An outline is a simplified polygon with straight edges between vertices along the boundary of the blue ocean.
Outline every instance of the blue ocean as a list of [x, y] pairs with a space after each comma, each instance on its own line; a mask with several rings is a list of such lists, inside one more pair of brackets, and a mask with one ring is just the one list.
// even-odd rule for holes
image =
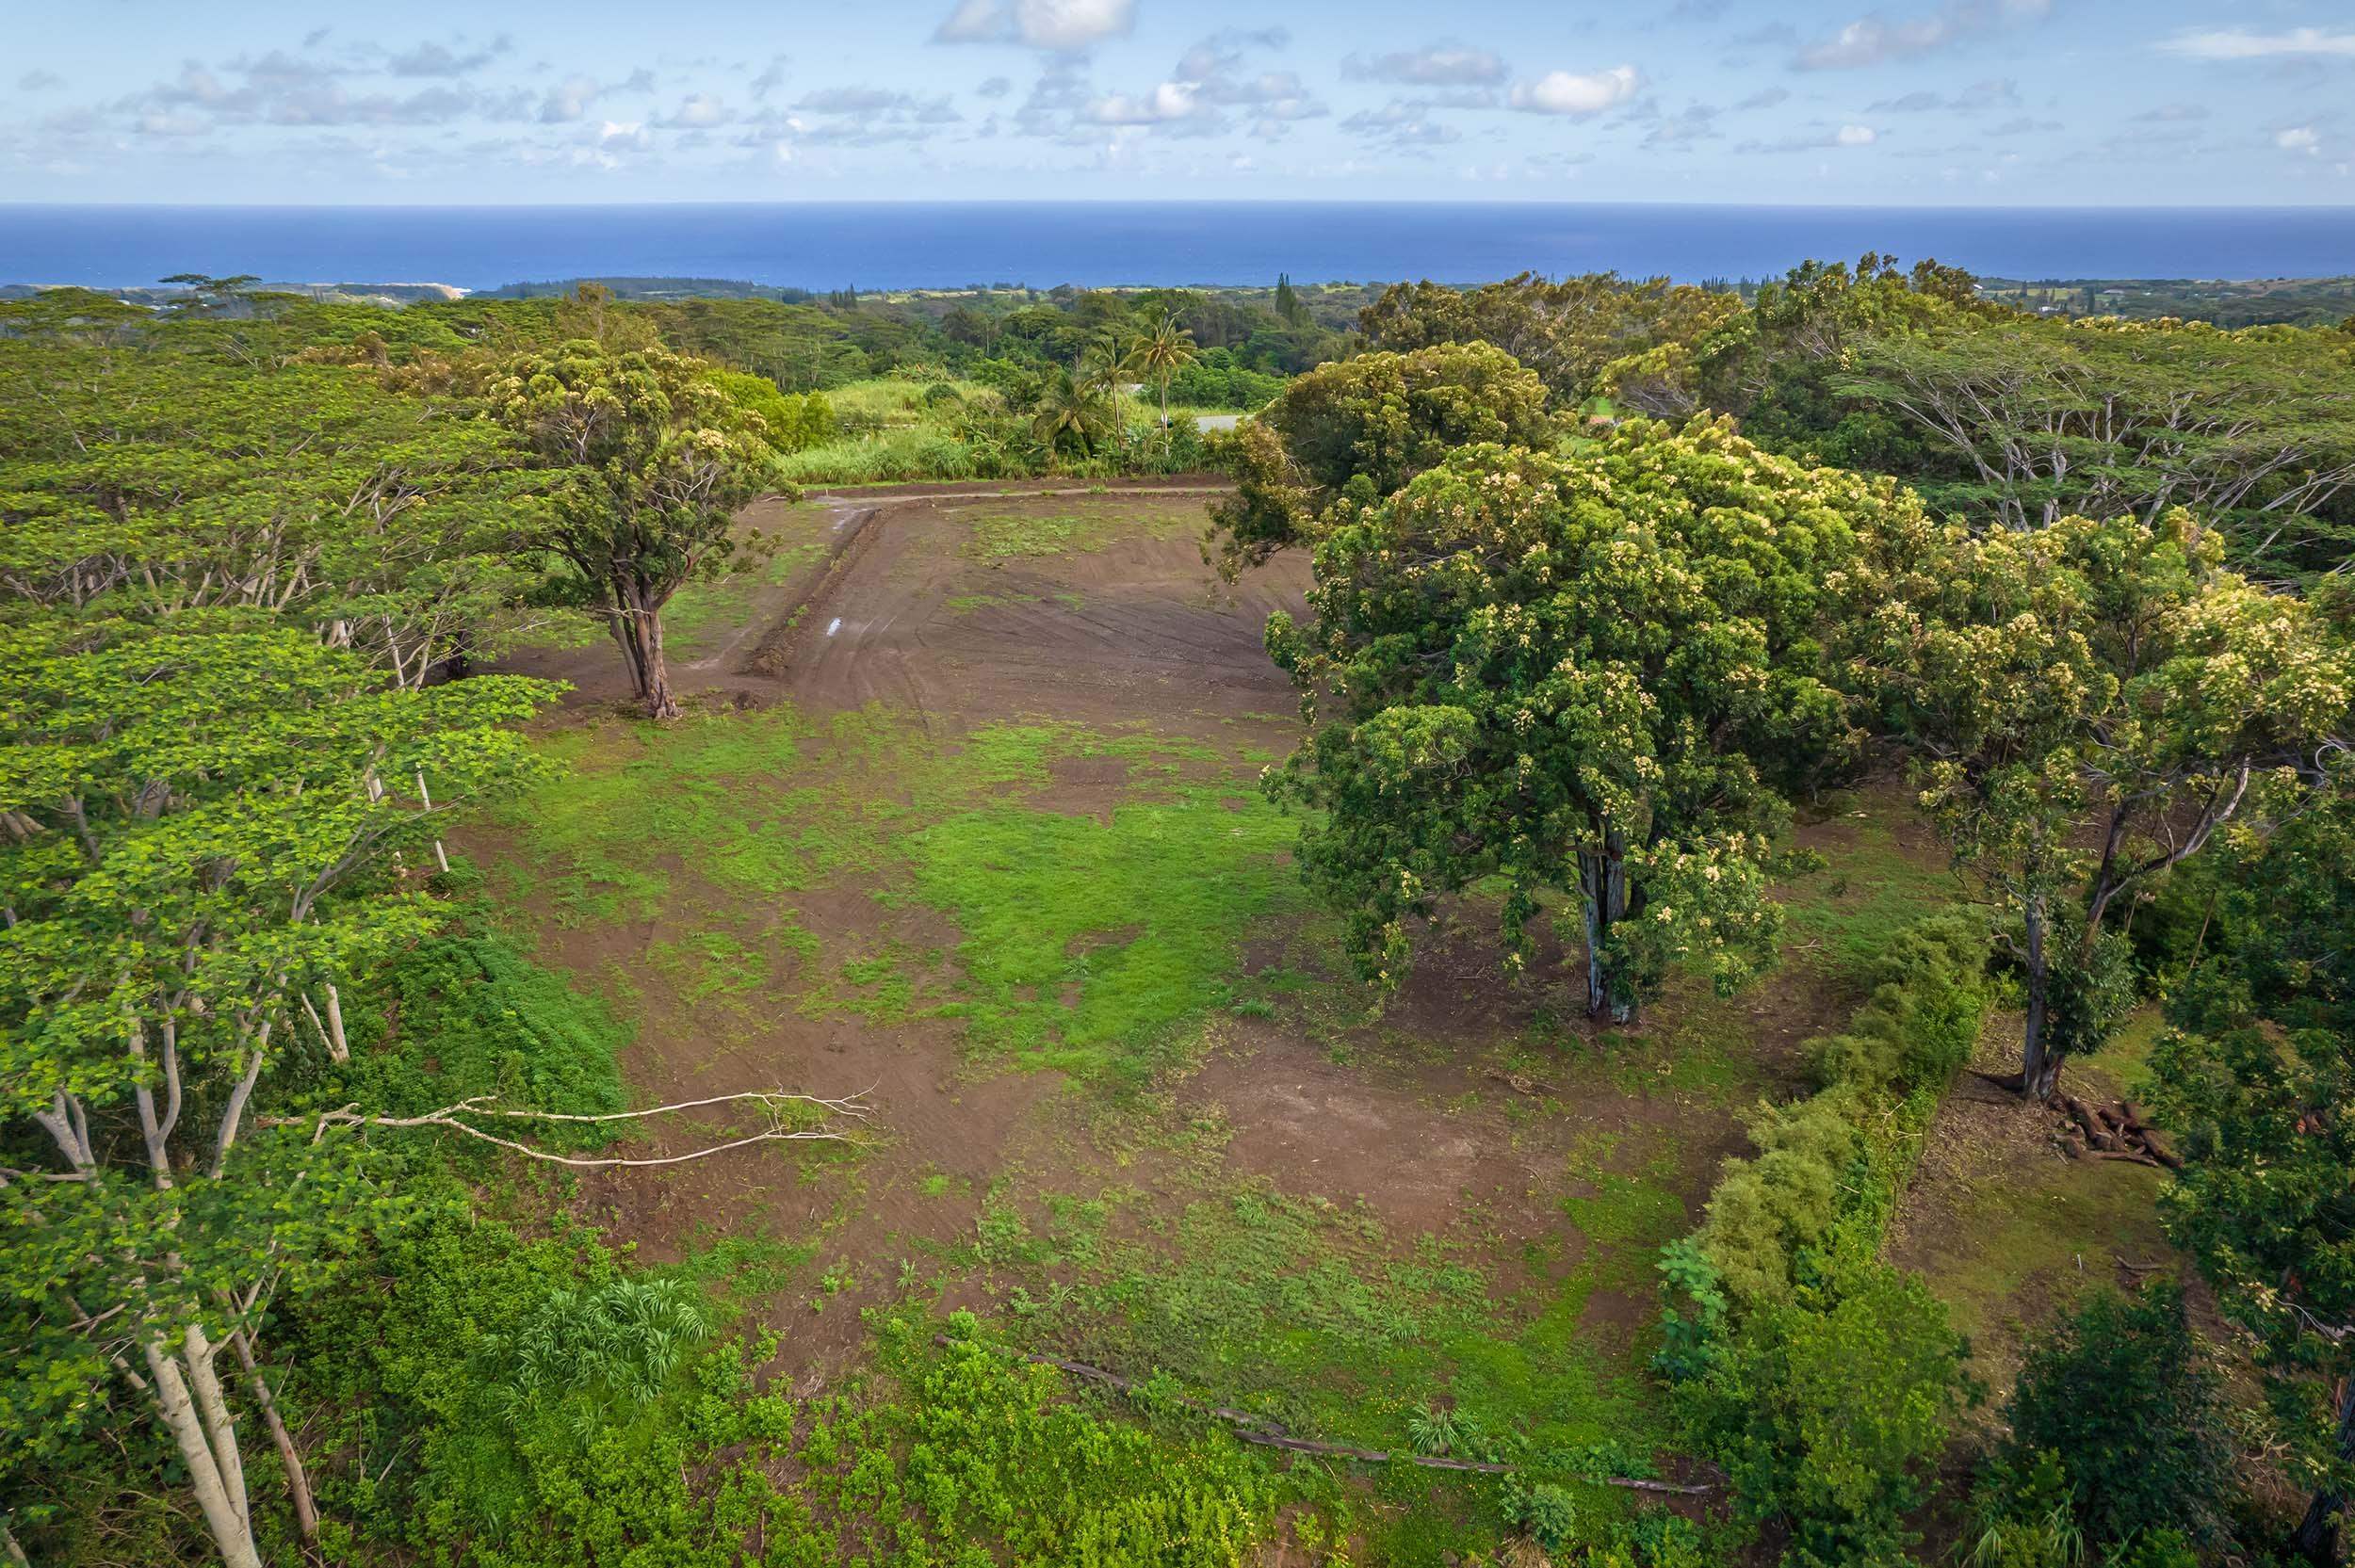
[[833, 203], [462, 207], [0, 206], [0, 283], [134, 286], [177, 272], [253, 273], [272, 283], [440, 282], [470, 288], [582, 276], [674, 276], [728, 279], [814, 289], [951, 287], [972, 284], [1267, 284], [1281, 271], [1302, 281], [1480, 283], [1529, 270], [1553, 275], [1605, 269], [1689, 280], [1770, 276], [1809, 258], [1851, 259], [1867, 250], [1936, 259], [1992, 276], [2249, 279], [2355, 274], [2355, 207], [2277, 209], [1961, 209], [1535, 203]]

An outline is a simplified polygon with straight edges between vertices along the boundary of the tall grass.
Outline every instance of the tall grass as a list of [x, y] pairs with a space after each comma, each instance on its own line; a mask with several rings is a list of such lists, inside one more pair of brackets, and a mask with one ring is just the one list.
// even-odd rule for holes
[[934, 429], [908, 428], [867, 436], [842, 438], [779, 458], [775, 466], [780, 478], [798, 485], [857, 484], [975, 477], [981, 470], [970, 448], [954, 437]]

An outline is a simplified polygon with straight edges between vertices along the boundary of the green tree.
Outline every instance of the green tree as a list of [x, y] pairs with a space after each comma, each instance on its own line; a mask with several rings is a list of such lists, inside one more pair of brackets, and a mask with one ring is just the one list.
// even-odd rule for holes
[[46, 621], [0, 633], [8, 695], [0, 724], [0, 1097], [13, 1150], [41, 1163], [0, 1176], [8, 1246], [0, 1250], [13, 1367], [0, 1393], [6, 1465], [56, 1455], [91, 1424], [124, 1419], [152, 1428], [176, 1451], [203, 1524], [232, 1568], [259, 1564], [228, 1353], [270, 1432], [306, 1532], [312, 1524], [303, 1470], [252, 1344], [271, 1294], [316, 1279], [361, 1222], [355, 1151], [264, 1125], [259, 1108], [307, 1048], [294, 1023], [310, 994], [350, 977], [430, 929], [432, 916], [401, 873], [431, 841], [430, 816], [509, 784], [526, 769], [522, 740], [510, 726], [553, 694], [535, 683], [495, 676], [417, 690], [388, 685], [359, 657], [296, 628], [228, 629], [197, 614], [161, 626]]
[[1899, 1561], [1913, 1539], [1905, 1518], [1930, 1498], [1929, 1479], [1962, 1399], [1966, 1346], [1947, 1324], [1945, 1308], [1917, 1276], [1868, 1258], [1849, 1261], [1788, 1302], [1767, 1305], [1742, 1323], [1702, 1376], [1680, 1393], [1708, 1450], [1727, 1465], [1742, 1514], [1755, 1523], [1782, 1518], [1792, 1532], [1787, 1562], [1798, 1568]]
[[1574, 407], [1595, 390], [1597, 379], [1608, 364], [1663, 343], [1691, 343], [1741, 311], [1739, 298], [1659, 278], [1632, 283], [1613, 273], [1592, 273], [1553, 281], [1527, 274], [1464, 291], [1427, 282], [1392, 285], [1360, 314], [1360, 330], [1369, 349], [1405, 352], [1444, 344], [1487, 343], [1536, 372], [1559, 408]]
[[1315, 542], [1324, 531], [1394, 492], [1464, 445], [1484, 442], [1538, 449], [1551, 445], [1555, 428], [1545, 408], [1545, 389], [1535, 375], [1492, 346], [1471, 343], [1362, 356], [1319, 367], [1292, 380], [1275, 400], [1240, 427], [1232, 461], [1237, 490], [1210, 508], [1221, 572], [1229, 578], [1284, 548]]
[[1052, 453], [1075, 445], [1082, 455], [1092, 454], [1099, 443], [1110, 433], [1111, 424], [1102, 396], [1096, 386], [1058, 365], [1041, 384], [1031, 417], [1032, 433]]
[[2097, 1046], [2120, 1006], [2124, 954], [2108, 922], [2120, 900], [2200, 851], [2257, 796], [2298, 790], [2316, 747], [2346, 732], [2355, 665], [2313, 603], [2265, 590], [2221, 566], [2222, 540], [2180, 511], [2160, 521], [2062, 519], [2046, 528], [1975, 533], [1960, 524], [1933, 525], [1918, 511], [1835, 583], [1847, 606], [1834, 622], [1853, 688], [1876, 693], [1882, 724], [1915, 750], [1922, 803], [1959, 864], [1980, 875], [2020, 925], [2010, 946], [2025, 975], [2027, 992], [2020, 1089], [2033, 1099], [2050, 1099], [2067, 1057]]
[[251, 611], [297, 621], [412, 687], [475, 653], [491, 653], [523, 625], [529, 577], [515, 557], [538, 509], [519, 444], [455, 396], [394, 393], [372, 369], [312, 363], [261, 366], [200, 351], [192, 343], [211, 323], [170, 323], [141, 342], [73, 329], [0, 337], [0, 595], [30, 615], [154, 617], [202, 610]]
[[487, 391], [492, 412], [558, 476], [536, 543], [560, 563], [559, 589], [603, 622], [624, 655], [637, 694], [656, 719], [675, 718], [680, 710], [668, 680], [660, 614], [672, 596], [690, 581], [726, 574], [758, 548], [757, 540], [741, 543], [731, 534], [734, 514], [764, 489], [768, 462], [764, 426], [714, 383], [703, 364], [657, 349], [609, 355], [588, 342], [573, 342], [551, 354], [511, 361]]
[[1525, 963], [1541, 893], [1561, 892], [1582, 912], [1588, 1010], [1628, 1021], [1673, 964], [1695, 966], [1730, 990], [1771, 960], [1778, 913], [1765, 897], [1771, 839], [1787, 814], [1780, 790], [1845, 754], [1852, 739], [1841, 697], [1818, 676], [1817, 618], [1829, 603], [1823, 590], [1871, 535], [1919, 510], [1906, 493], [1844, 473], [1804, 470], [1754, 450], [1724, 426], [1699, 422], [1681, 432], [1634, 421], [1589, 452], [1567, 458], [1493, 446], [1471, 446], [1333, 527], [1317, 542], [1307, 625], [1272, 617], [1268, 646], [1303, 691], [1309, 739], [1271, 780], [1275, 793], [1322, 810], [1303, 834], [1299, 859], [1313, 887], [1347, 916], [1347, 943], [1367, 978], [1395, 986], [1410, 961], [1405, 921], [1484, 878], [1502, 878], [1508, 966]]
[[2227, 850], [2237, 860], [2214, 910], [2209, 951], [2169, 1006], [2172, 1028], [2153, 1052], [2152, 1112], [2181, 1135], [2182, 1169], [2160, 1201], [2169, 1234], [2197, 1259], [2226, 1314], [2253, 1335], [2272, 1404], [2293, 1463], [2314, 1492], [2289, 1546], [2318, 1568], [2336, 1563], [2347, 1498], [2355, 1489], [2355, 1196], [2347, 1176], [2355, 1167], [2355, 808], [2339, 793], [2319, 809], [2282, 823], [2263, 842], [2246, 835]]
[[2355, 526], [2338, 504], [2355, 491], [2355, 405], [2342, 390], [2355, 361], [2343, 333], [2272, 327], [2222, 332], [2203, 323], [1988, 321], [1965, 315], [1940, 330], [1862, 333], [1844, 358], [1852, 369], [1832, 379], [1841, 393], [1911, 419], [1930, 444], [1929, 459], [1908, 477], [1938, 508], [2016, 527], [2048, 524], [2065, 513], [2156, 521], [2168, 508], [2186, 507], [2225, 533], [2235, 559], [2304, 574], [2333, 570], [2347, 559]]
[[1279, 273], [1274, 293], [1274, 308], [1278, 318], [1289, 325], [1297, 326], [1304, 324], [1306, 312], [1288, 273]]
[[2233, 1452], [2223, 1422], [2219, 1377], [2207, 1367], [2186, 1319], [2180, 1286], [2162, 1279], [2129, 1297], [2104, 1289], [2066, 1317], [2031, 1348], [2006, 1410], [2011, 1431], [2001, 1460], [2014, 1476], [2033, 1473], [2038, 1453], [2055, 1455], [2074, 1516], [2087, 1541], [2107, 1554], [2142, 1533], [2172, 1528], [2190, 1541], [2212, 1544], [2220, 1539], [2232, 1489]]

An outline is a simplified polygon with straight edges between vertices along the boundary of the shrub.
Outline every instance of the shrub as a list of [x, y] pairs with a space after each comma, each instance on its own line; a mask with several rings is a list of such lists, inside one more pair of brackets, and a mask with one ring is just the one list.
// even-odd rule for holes
[[1964, 1344], [1948, 1327], [1944, 1308], [1916, 1276], [1870, 1261], [1831, 1285], [1807, 1288], [1796, 1301], [1752, 1314], [1704, 1379], [1684, 1388], [1687, 1405], [1711, 1449], [1729, 1468], [1743, 1513], [1756, 1522], [1779, 1517], [1791, 1526], [1793, 1560], [1805, 1564], [1841, 1564], [1892, 1560], [1912, 1543], [1902, 1518], [1926, 1497], [1925, 1475], [1946, 1441], [1949, 1420], [1962, 1400]]
[[1549, 1552], [1560, 1550], [1571, 1541], [1577, 1526], [1577, 1508], [1568, 1492], [1559, 1485], [1544, 1482], [1525, 1484], [1516, 1476], [1506, 1477], [1500, 1497], [1501, 1511], [1508, 1526], [1522, 1532]]
[[1875, 1235], [1914, 1158], [1920, 1131], [1945, 1083], [1967, 1057], [1985, 1006], [1984, 929], [1965, 914], [1942, 914], [1918, 922], [1892, 941], [1878, 968], [1870, 995], [1843, 1033], [1813, 1042], [1810, 1052], [1823, 1090], [1795, 1107], [1766, 1108], [1752, 1125], [1756, 1156], [1729, 1161], [1694, 1239], [1725, 1289], [1743, 1304], [1788, 1301], [1807, 1253], [1823, 1246], [1838, 1221], [1860, 1205], [1874, 1210], [1866, 1225]]
[[1656, 1366], [1677, 1385], [1680, 1405], [1699, 1447], [1729, 1467], [1742, 1514], [1754, 1524], [1782, 1518], [1792, 1530], [1791, 1560], [1804, 1564], [1880, 1561], [1899, 1556], [1909, 1543], [1902, 1517], [1925, 1496], [1924, 1477], [1965, 1393], [1964, 1345], [1921, 1281], [1878, 1261], [1879, 1239], [1941, 1091], [1969, 1053], [1986, 1001], [1984, 927], [1953, 913], [1917, 922], [1890, 945], [1868, 997], [1843, 1033], [1812, 1043], [1819, 1092], [1793, 1107], [1763, 1108], [1751, 1129], [1758, 1154], [1728, 1162], [1698, 1230], [1665, 1250], [1660, 1267], [1669, 1300]]
[[2067, 1498], [2089, 1543], [2113, 1549], [2139, 1531], [2171, 1529], [2187, 1541], [2208, 1544], [2219, 1539], [2231, 1489], [2231, 1448], [2223, 1428], [2217, 1377], [2203, 1365], [2184, 1315], [2182, 1293], [2172, 1282], [2155, 1281], [2132, 1297], [2105, 1289], [2062, 1321], [2029, 1352], [2006, 1411], [2013, 1431], [1998, 1475], [2022, 1471], [2036, 1454], [2055, 1455], [2067, 1485]]

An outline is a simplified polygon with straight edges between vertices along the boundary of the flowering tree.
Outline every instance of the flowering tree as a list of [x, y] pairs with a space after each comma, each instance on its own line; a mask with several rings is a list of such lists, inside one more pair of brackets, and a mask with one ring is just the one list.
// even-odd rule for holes
[[1836, 621], [1853, 685], [1876, 693], [1884, 725], [1917, 752], [1922, 802], [1959, 864], [1978, 873], [2021, 923], [2015, 943], [2028, 986], [2020, 1088], [2038, 1100], [2053, 1095], [2064, 1059], [2097, 1045], [2121, 1000], [2122, 956], [2108, 926], [2120, 898], [2198, 852], [2260, 796], [2300, 791], [2347, 727], [2355, 665], [2313, 602], [2268, 590], [2221, 567], [2223, 540], [2180, 510], [2160, 520], [2062, 518], [2046, 527], [1980, 533], [1915, 517], [1834, 584], [1849, 606]]
[[1526, 927], [1551, 888], [1577, 906], [1585, 939], [1587, 1008], [1625, 1023], [1676, 964], [1697, 966], [1730, 990], [1768, 962], [1779, 919], [1765, 896], [1770, 840], [1787, 813], [1782, 790], [1847, 754], [1854, 741], [1841, 697], [1819, 677], [1816, 636], [1826, 580], [1855, 558], [1861, 539], [1918, 515], [1918, 503], [1884, 481], [1799, 466], [1756, 451], [1724, 425], [1701, 421], [1680, 432], [1637, 421], [1576, 458], [1487, 445], [1463, 449], [1388, 500], [1340, 523], [1317, 544], [1309, 623], [1272, 619], [1268, 646], [1302, 689], [1310, 740], [1271, 781], [1275, 793], [1324, 809], [1302, 838], [1303, 867], [1323, 896], [1348, 914], [1348, 942], [1368, 978], [1395, 986], [1410, 960], [1405, 922], [1483, 878], [1503, 878], [1507, 964], [1519, 968], [1532, 951]]

